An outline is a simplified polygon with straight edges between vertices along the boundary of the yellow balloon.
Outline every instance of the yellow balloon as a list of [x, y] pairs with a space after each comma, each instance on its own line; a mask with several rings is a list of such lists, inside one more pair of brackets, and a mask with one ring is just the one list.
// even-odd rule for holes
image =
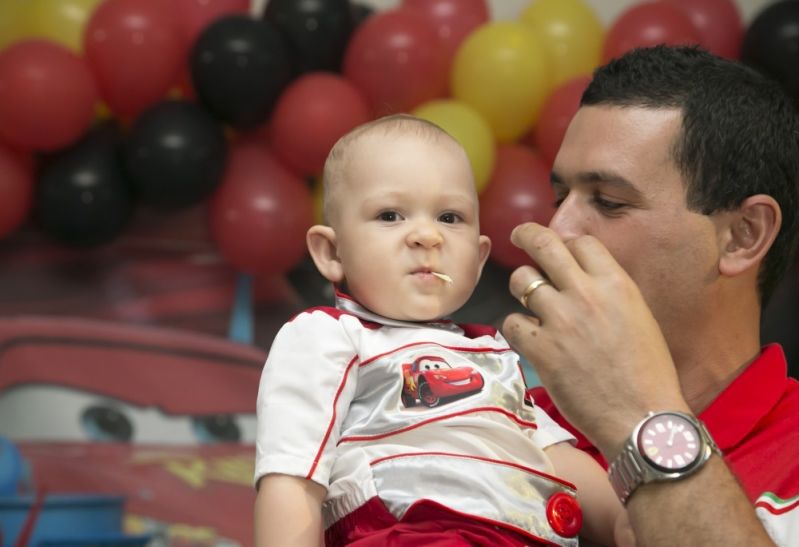
[[495, 146], [493, 134], [488, 124], [474, 108], [460, 101], [448, 99], [430, 101], [416, 108], [411, 114], [437, 124], [455, 138], [464, 148], [470, 161], [474, 175], [476, 188], [479, 193], [486, 187], [493, 169], [495, 158]]
[[473, 31], [464, 41], [456, 54], [451, 73], [451, 87], [453, 96], [475, 108], [489, 124], [497, 140], [502, 143], [512, 142], [530, 130], [536, 122], [542, 105], [552, 88], [551, 70], [545, 49], [539, 42], [529, 25], [514, 21], [499, 21], [486, 24]]
[[583, 0], [534, 0], [521, 14], [521, 21], [531, 26], [547, 51], [553, 71], [553, 85], [556, 86], [576, 76], [591, 73], [600, 63], [605, 30], [592, 8]]
[[[87, 22], [96, 7], [102, 0], [29, 0], [28, 17], [28, 32], [30, 36], [52, 40], [78, 53], [83, 52], [83, 32]], [[7, 0], [0, 0], [1, 3]]]
[[25, 37], [27, 33], [27, 24], [28, 0], [0, 0], [0, 50]]

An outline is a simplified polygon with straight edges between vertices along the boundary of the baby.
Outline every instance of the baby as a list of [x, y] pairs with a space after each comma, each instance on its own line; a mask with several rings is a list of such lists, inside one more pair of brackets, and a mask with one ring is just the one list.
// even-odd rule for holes
[[612, 544], [614, 521], [623, 519], [621, 507], [598, 463], [569, 444], [574, 438], [525, 397], [525, 384], [518, 358], [498, 331], [490, 326], [456, 324], [446, 318], [466, 303], [477, 283], [492, 243], [479, 232], [478, 201], [469, 161], [461, 145], [436, 125], [405, 114], [373, 120], [342, 137], [330, 152], [324, 171], [326, 225], [311, 226], [307, 234], [308, 249], [320, 273], [336, 286], [336, 306], [307, 309], [292, 319], [277, 334], [265, 365], [259, 389], [255, 479], [258, 490], [255, 511], [256, 544], [263, 546], [320, 545], [323, 535], [326, 545], [576, 545], [578, 533], [602, 544]]

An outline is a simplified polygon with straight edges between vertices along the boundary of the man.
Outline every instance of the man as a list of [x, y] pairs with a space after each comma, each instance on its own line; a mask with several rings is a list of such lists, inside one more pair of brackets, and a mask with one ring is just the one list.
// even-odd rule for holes
[[549, 395], [534, 389], [535, 400], [554, 416], [556, 409], [588, 438], [581, 445], [610, 464], [609, 479], [627, 508], [638, 545], [799, 545], [799, 383], [787, 378], [785, 359], [779, 346], [760, 347], [759, 319], [764, 304], [792, 261], [799, 225], [799, 125], [794, 109], [777, 85], [747, 68], [693, 48], [664, 46], [634, 51], [598, 69], [567, 132], [551, 173], [559, 207], [548, 228], [529, 223], [514, 230], [512, 241], [531, 255], [537, 266], [522, 266], [511, 275], [510, 290], [534, 315], [509, 315], [502, 328], [508, 340], [535, 365]]

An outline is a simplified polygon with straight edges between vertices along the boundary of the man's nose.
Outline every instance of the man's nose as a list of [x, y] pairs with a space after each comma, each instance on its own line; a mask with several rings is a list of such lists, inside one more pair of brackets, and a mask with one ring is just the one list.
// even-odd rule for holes
[[407, 244], [412, 247], [417, 247], [432, 248], [440, 245], [443, 241], [442, 235], [435, 222], [428, 220], [419, 220], [414, 222], [410, 228], [407, 238]]
[[560, 236], [563, 241], [568, 241], [577, 237], [584, 233], [583, 224], [585, 211], [582, 212], [576, 195], [571, 194], [561, 202], [549, 223], [549, 227]]

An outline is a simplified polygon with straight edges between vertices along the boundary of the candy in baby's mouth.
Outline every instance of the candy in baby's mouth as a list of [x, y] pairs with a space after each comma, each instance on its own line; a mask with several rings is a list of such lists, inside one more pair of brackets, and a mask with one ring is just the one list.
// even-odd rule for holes
[[450, 284], [454, 283], [451, 277], [445, 274], [437, 272], [431, 272], [432, 274], [433, 275], [449, 284]]

